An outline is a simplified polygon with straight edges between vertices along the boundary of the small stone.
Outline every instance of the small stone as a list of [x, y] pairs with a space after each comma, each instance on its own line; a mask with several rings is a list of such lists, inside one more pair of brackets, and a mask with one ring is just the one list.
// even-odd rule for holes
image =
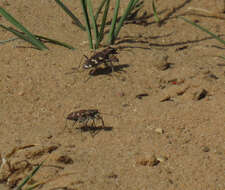
[[157, 157], [157, 160], [160, 162], [164, 162], [168, 160], [168, 157], [164, 156], [160, 156], [162, 157]]
[[144, 97], [149, 96], [149, 94], [147, 93], [143, 93], [136, 95], [136, 98], [141, 99]]
[[119, 92], [118, 95], [120, 97], [124, 97], [125, 95], [125, 93], [123, 92]]
[[118, 178], [118, 175], [112, 172], [113, 173], [111, 173], [106, 177], [110, 178], [113, 178], [114, 179]]
[[168, 95], [166, 96], [162, 98], [161, 98], [160, 102], [170, 101], [171, 99], [171, 97], [172, 96]]
[[31, 168], [31, 164], [27, 161], [23, 160], [25, 161], [18, 161], [14, 163], [11, 163], [11, 165], [13, 169], [13, 170], [17, 171], [18, 170], [23, 171], [27, 168], [29, 168], [27, 167]]
[[203, 89], [201, 90], [200, 90], [194, 93], [193, 101], [194, 100], [196, 100], [197, 101], [202, 99], [205, 98], [208, 93], [209, 92], [204, 89]]
[[210, 71], [209, 70], [203, 73], [205, 76], [203, 78], [209, 81], [211, 81], [219, 79], [217, 76]]
[[209, 73], [209, 77], [216, 80], [219, 79], [215, 74], [211, 73], [210, 75]]
[[156, 157], [154, 154], [153, 156], [151, 156], [149, 160], [148, 165], [152, 167], [158, 165], [160, 162]]
[[142, 160], [137, 163], [141, 165], [143, 166], [146, 166], [147, 165], [149, 161], [145, 159]]
[[202, 150], [204, 152], [209, 152], [210, 151], [209, 147], [205, 146], [204, 146]]
[[18, 94], [18, 96], [24, 96], [25, 94], [25, 92], [23, 91], [19, 91]]
[[47, 147], [46, 151], [49, 153], [51, 153], [59, 148], [58, 147], [57, 145], [53, 145], [48, 147]]
[[176, 94], [179, 96], [183, 95], [190, 87], [188, 86], [182, 89], [177, 91]]
[[166, 62], [167, 63], [164, 63], [158, 66], [158, 69], [163, 71], [166, 70], [171, 67], [171, 64]]
[[157, 69], [163, 71], [168, 69], [168, 67], [169, 69], [171, 65], [172, 64], [168, 63], [168, 55], [162, 54], [158, 54], [154, 56], [155, 58], [155, 62], [154, 64]]
[[123, 103], [122, 106], [124, 107], [128, 107], [130, 105], [126, 103]]
[[47, 139], [50, 139], [54, 136], [50, 134], [49, 134], [47, 137]]
[[161, 128], [157, 128], [156, 127], [155, 132], [159, 134], [163, 134], [164, 132], [165, 131]]
[[168, 179], [168, 181], [170, 184], [174, 184], [173, 180], [172, 179]]
[[152, 167], [158, 165], [160, 163], [159, 159], [158, 161], [156, 157], [154, 154], [145, 158], [140, 159], [142, 160], [137, 161], [137, 164], [144, 166], [148, 166]]
[[58, 162], [66, 164], [73, 164], [73, 161], [69, 156], [65, 155], [61, 155], [63, 156], [59, 156], [56, 160]]

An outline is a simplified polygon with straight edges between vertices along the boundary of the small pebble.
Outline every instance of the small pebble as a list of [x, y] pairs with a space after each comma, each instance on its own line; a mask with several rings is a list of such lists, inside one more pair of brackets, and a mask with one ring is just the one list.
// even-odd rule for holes
[[63, 156], [59, 156], [56, 160], [58, 162], [65, 164], [73, 164], [73, 161], [69, 156], [65, 155], [61, 155]]
[[152, 167], [157, 165], [161, 162], [155, 157], [157, 156], [153, 155], [148, 158], [142, 159], [139, 161], [137, 163], [143, 166], [148, 166]]
[[202, 99], [205, 98], [208, 93], [208, 91], [204, 89], [200, 90], [194, 93], [193, 101], [194, 100], [196, 100], [197, 101]]
[[157, 160], [160, 162], [164, 162], [168, 160], [168, 158], [164, 156], [160, 156], [162, 157], [157, 157]]
[[159, 101], [161, 102], [170, 101], [171, 100], [171, 96], [169, 95], [168, 95], [164, 97]]
[[163, 134], [164, 132], [165, 131], [161, 128], [157, 128], [156, 127], [155, 132], [159, 134]]
[[188, 86], [182, 89], [177, 91], [176, 94], [179, 96], [183, 95], [190, 87]]
[[209, 152], [210, 151], [209, 147], [205, 146], [204, 146], [202, 150], [204, 152]]
[[124, 107], [128, 107], [130, 105], [126, 103], [123, 103], [122, 106]]
[[160, 65], [159, 64], [158, 69], [163, 71], [166, 70], [171, 67], [171, 64], [169, 63], [165, 63]]
[[114, 173], [110, 173], [107, 177], [109, 178], [113, 178], [114, 179], [118, 178], [118, 175]]
[[155, 155], [151, 156], [151, 158], [149, 160], [149, 161], [148, 165], [152, 167], [153, 166], [154, 166], [158, 165], [160, 161], [157, 159]]
[[119, 91], [118, 96], [121, 97], [125, 96], [125, 93], [124, 92], [120, 92]]
[[209, 77], [216, 80], [219, 79], [217, 76], [211, 73], [210, 75], [209, 73]]
[[49, 146], [46, 151], [49, 153], [51, 153], [59, 148], [59, 146], [55, 145], [51, 145], [53, 146]]
[[18, 96], [24, 96], [25, 92], [23, 91], [19, 91], [18, 94]]
[[166, 69], [170, 68], [171, 64], [169, 63], [168, 62], [168, 55], [162, 54], [158, 54], [154, 56], [155, 58], [155, 62], [154, 64], [157, 69], [161, 71], [168, 70]]
[[141, 99], [144, 97], [149, 96], [149, 94], [147, 93], [143, 93], [136, 95], [136, 98]]

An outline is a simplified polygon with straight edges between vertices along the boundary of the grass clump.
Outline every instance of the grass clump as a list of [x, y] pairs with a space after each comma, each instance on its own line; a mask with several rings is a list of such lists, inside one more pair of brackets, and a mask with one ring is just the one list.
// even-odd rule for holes
[[[81, 30], [86, 31], [87, 31], [88, 35], [89, 44], [91, 49], [97, 49], [103, 39], [104, 35], [104, 31], [109, 10], [111, 0], [102, 0], [97, 10], [96, 14], [94, 14], [93, 8], [91, 0], [80, 0], [85, 20], [85, 27], [78, 18], [60, 1], [62, 0], [55, 0], [56, 3], [72, 18], [74, 22]], [[118, 14], [119, 9], [120, 5], [120, 0], [116, 0], [116, 2], [114, 12], [111, 23], [110, 29], [108, 35], [108, 45], [110, 45], [114, 44], [124, 23], [131, 11], [135, 9], [139, 2], [139, 0], [130, 0], [123, 14], [119, 19]], [[99, 15], [102, 10], [103, 10], [103, 14], [102, 19], [99, 27], [97, 23], [98, 23]], [[119, 22], [117, 24], [118, 18]], [[95, 40], [95, 44], [93, 43]], [[94, 35], [94, 40], [93, 38]]]
[[[32, 172], [31, 173], [31, 174], [26, 177], [22, 182], [15, 190], [22, 190], [22, 189], [28, 182], [37, 172], [41, 167], [43, 165], [44, 161], [42, 162], [36, 166]], [[39, 183], [37, 184], [35, 184], [28, 187], [23, 190], [32, 190], [40, 185]]]
[[[24, 40], [33, 45], [36, 49], [40, 50], [44, 50], [48, 49], [42, 41], [43, 41], [66, 47], [66, 48], [73, 49], [74, 49], [73, 47], [66, 44], [53, 39], [48, 38], [43, 36], [33, 34], [27, 29], [18, 21], [4, 9], [0, 7], [0, 14], [12, 24], [18, 29], [21, 31], [19, 31], [11, 27], [7, 27], [1, 24], [0, 23], [0, 27], [14, 34], [15, 35], [20, 39]], [[5, 40], [4, 42], [6, 42]]]

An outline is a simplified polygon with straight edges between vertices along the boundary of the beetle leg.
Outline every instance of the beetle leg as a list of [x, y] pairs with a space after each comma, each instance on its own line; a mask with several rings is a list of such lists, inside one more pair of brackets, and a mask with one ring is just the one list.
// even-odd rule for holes
[[95, 119], [92, 119], [92, 127], [96, 127]]
[[105, 127], [103, 118], [99, 115], [98, 116], [96, 119], [101, 120], [102, 124], [102, 127]]

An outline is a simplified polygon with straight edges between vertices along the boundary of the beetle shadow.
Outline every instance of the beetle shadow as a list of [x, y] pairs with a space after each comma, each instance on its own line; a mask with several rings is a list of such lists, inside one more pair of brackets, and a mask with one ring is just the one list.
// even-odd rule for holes
[[77, 127], [76, 130], [80, 130], [82, 132], [89, 132], [93, 138], [95, 136], [100, 132], [103, 131], [112, 131], [113, 129], [113, 127], [109, 126], [93, 126], [85, 125], [87, 126]]
[[112, 74], [114, 72], [118, 73], [123, 72], [127, 73], [126, 72], [124, 69], [124, 68], [128, 68], [130, 66], [127, 64], [121, 64], [123, 65], [107, 66], [103, 68], [99, 68], [101, 67], [94, 69], [96, 70], [92, 70], [89, 74], [91, 76], [106, 75]]

